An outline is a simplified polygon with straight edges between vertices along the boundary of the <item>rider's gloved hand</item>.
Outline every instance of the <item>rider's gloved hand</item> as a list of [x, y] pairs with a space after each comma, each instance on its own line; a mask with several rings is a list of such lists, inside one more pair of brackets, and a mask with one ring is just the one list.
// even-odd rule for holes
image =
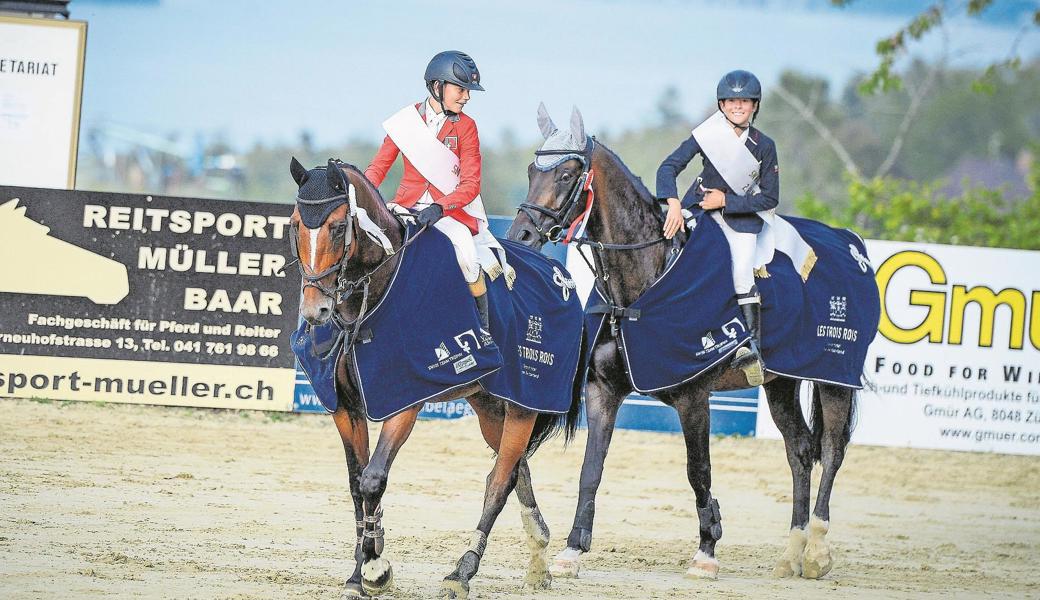
[[444, 213], [442, 206], [436, 203], [434, 203], [419, 212], [417, 219], [420, 226], [431, 226], [442, 218]]

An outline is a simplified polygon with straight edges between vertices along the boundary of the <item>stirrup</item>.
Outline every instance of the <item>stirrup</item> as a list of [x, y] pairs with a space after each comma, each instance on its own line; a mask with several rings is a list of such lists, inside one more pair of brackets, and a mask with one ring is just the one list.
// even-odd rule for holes
[[764, 366], [759, 355], [760, 354], [745, 346], [737, 350], [731, 364], [735, 368], [744, 372], [748, 385], [754, 387], [761, 386], [764, 382]]

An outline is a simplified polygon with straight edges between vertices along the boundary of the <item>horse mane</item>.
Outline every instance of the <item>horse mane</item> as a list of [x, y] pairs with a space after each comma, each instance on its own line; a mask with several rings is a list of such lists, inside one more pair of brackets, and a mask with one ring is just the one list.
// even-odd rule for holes
[[385, 224], [400, 224], [400, 219], [386, 208], [386, 203], [379, 190], [364, 174], [362, 170], [350, 163], [340, 162], [339, 166], [343, 168], [349, 173], [356, 175], [357, 181], [361, 182], [369, 194], [373, 197], [378, 208], [378, 213]]
[[664, 216], [658, 206], [656, 196], [650, 192], [640, 177], [634, 174], [615, 152], [602, 142], [597, 139], [597, 144], [613, 161], [618, 166], [619, 170], [629, 184], [630, 183], [636, 192], [637, 197], [646, 208], [650, 209], [649, 211], [663, 226], [664, 220]]
[[355, 165], [349, 163], [341, 162], [338, 165], [349, 173], [355, 174], [359, 180], [363, 182], [370, 193], [385, 206], [385, 202], [378, 188], [366, 177], [361, 169]]

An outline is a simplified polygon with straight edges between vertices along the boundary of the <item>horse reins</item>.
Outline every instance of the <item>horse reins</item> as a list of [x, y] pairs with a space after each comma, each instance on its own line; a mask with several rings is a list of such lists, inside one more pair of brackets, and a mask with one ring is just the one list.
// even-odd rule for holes
[[[557, 211], [527, 202], [520, 203], [518, 210], [526, 214], [543, 242], [584, 245], [591, 247], [601, 263], [605, 260], [599, 253], [605, 251], [624, 251], [644, 249], [669, 240], [663, 235], [653, 240], [631, 244], [615, 244], [589, 239], [583, 230], [578, 238], [574, 235], [580, 224], [588, 220], [594, 200], [592, 157], [596, 138], [588, 136], [585, 149], [579, 153], [569, 149], [547, 150], [535, 150], [536, 156], [562, 155], [572, 156], [582, 164], [582, 172], [566, 201]], [[594, 275], [596, 288], [608, 304], [590, 308], [589, 313], [602, 313], [610, 315], [612, 331], [616, 337], [617, 333], [616, 318], [638, 318], [640, 311], [619, 306], [611, 297], [608, 287], [601, 285], [609, 279], [609, 274], [601, 274], [580, 249], [578, 253]], [[582, 196], [586, 197], [585, 207], [565, 229], [564, 224], [571, 210], [580, 203]], [[545, 215], [553, 222], [547, 230], [535, 219], [531, 211]], [[672, 255], [678, 255], [678, 238], [674, 237]]]
[[[348, 322], [334, 309], [332, 318], [343, 329], [343, 333], [350, 332], [346, 349], [352, 347], [358, 338], [361, 331], [361, 323], [367, 312], [368, 306], [369, 292], [372, 276], [415, 241], [428, 227], [424, 225], [411, 236], [406, 238], [400, 247], [390, 252], [375, 266], [355, 279], [351, 280], [346, 279], [346, 268], [349, 260], [356, 252], [357, 243], [354, 231], [356, 216], [349, 216], [347, 231], [344, 235], [344, 249], [339, 259], [332, 265], [319, 273], [309, 275], [299, 257], [298, 242], [298, 232], [289, 237], [290, 245], [301, 275], [305, 282], [303, 288], [312, 287], [338, 305], [348, 300], [360, 286], [362, 290], [362, 299], [357, 318]], [[346, 198], [347, 194], [317, 200], [307, 200], [297, 197], [297, 203], [308, 205], [315, 205]], [[336, 288], [329, 288], [321, 284], [321, 280], [336, 273]], [[390, 213], [403, 227], [404, 223], [398, 215]]]

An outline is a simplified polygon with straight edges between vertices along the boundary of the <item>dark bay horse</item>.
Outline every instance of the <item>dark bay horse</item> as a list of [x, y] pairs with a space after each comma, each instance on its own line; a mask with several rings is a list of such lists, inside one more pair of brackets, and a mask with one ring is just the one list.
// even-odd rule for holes
[[[346, 324], [348, 335], [368, 307], [375, 306], [384, 295], [399, 260], [405, 234], [402, 222], [388, 211], [377, 189], [353, 166], [330, 160], [327, 166], [307, 170], [294, 157], [289, 169], [299, 187], [297, 205], [290, 222], [292, 243], [302, 271], [301, 316], [314, 326], [335, 318]], [[574, 432], [580, 407], [580, 389], [573, 395], [568, 415], [540, 414], [489, 395], [476, 383], [429, 399], [433, 402], [465, 397], [476, 412], [483, 437], [496, 454], [495, 464], [487, 478], [483, 510], [469, 547], [442, 583], [441, 592], [445, 598], [466, 598], [470, 580], [476, 573], [493, 525], [509, 495], [515, 488], [531, 553], [525, 584], [536, 589], [549, 587], [551, 580], [545, 555], [550, 533], [535, 501], [527, 459], [541, 443], [564, 426], [568, 439]], [[332, 415], [345, 451], [356, 526], [355, 569], [345, 584], [344, 597], [364, 597], [385, 592], [394, 582], [391, 564], [383, 557], [384, 541], [381, 501], [393, 461], [414, 427], [421, 404], [385, 420], [371, 456], [367, 419], [346, 350], [338, 356], [335, 373], [338, 407]], [[301, 206], [325, 216], [319, 227], [308, 228], [301, 219]], [[377, 227], [389, 249], [368, 234]]]
[[[563, 162], [542, 170], [529, 165], [529, 192], [507, 237], [538, 249], [547, 241], [559, 242], [587, 208], [581, 184], [584, 181], [596, 198], [586, 222], [585, 239], [591, 242], [598, 287], [615, 306], [628, 307], [664, 272], [671, 245], [662, 241], [663, 215], [654, 197], [613, 152], [586, 135], [580, 114], [575, 107], [568, 132], [561, 133], [541, 107], [538, 122], [547, 141], [539, 155], [557, 155]], [[764, 385], [772, 416], [783, 436], [793, 479], [793, 510], [788, 545], [773, 570], [776, 576], [817, 578], [827, 574], [833, 563], [825, 536], [829, 527], [829, 502], [835, 476], [843, 460], [854, 418], [855, 390], [833, 385], [814, 384], [812, 423], [803, 419], [798, 394], [800, 380], [769, 374]], [[566, 548], [555, 559], [552, 572], [559, 576], [577, 577], [580, 555], [591, 549], [595, 502], [618, 410], [626, 396], [633, 391], [612, 328], [604, 326], [591, 351], [585, 397], [589, 433], [580, 479], [576, 513]], [[725, 361], [693, 380], [652, 395], [678, 412], [687, 451], [687, 476], [695, 494], [700, 536], [699, 545], [686, 576], [716, 579], [719, 567], [714, 548], [722, 533], [720, 507], [712, 495], [709, 449], [709, 392], [748, 388], [744, 373], [731, 368]], [[823, 469], [812, 519], [809, 514], [811, 473], [815, 461], [821, 461]], [[574, 148], [561, 147], [560, 138], [580, 142]], [[595, 175], [588, 186], [590, 170]]]

